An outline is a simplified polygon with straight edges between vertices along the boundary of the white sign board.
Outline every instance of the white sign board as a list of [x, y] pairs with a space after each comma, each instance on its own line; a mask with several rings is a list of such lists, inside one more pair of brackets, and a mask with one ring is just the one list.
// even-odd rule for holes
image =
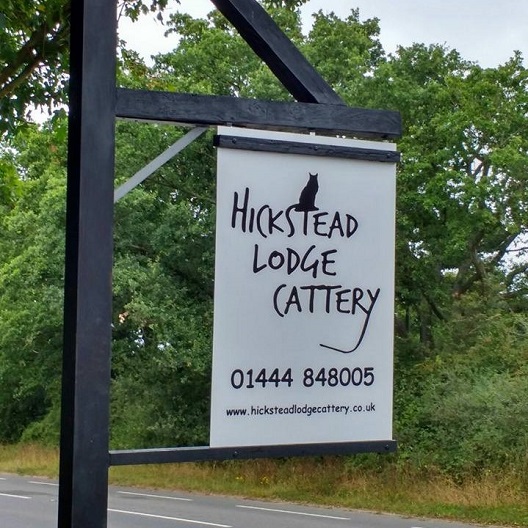
[[[211, 423], [210, 447], [254, 446], [392, 440], [393, 321], [395, 201], [395, 163], [221, 148], [218, 153], [215, 297]], [[219, 135], [274, 139], [280, 141], [393, 151], [393, 144], [228, 128], [220, 128]]]

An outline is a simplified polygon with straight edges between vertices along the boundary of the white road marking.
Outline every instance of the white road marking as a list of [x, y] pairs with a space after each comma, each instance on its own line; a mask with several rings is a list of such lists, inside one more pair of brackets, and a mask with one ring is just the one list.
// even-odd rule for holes
[[241, 508], [259, 510], [273, 512], [291, 514], [309, 516], [323, 518], [339, 520], [350, 520], [350, 518], [340, 517], [321, 514], [317, 514], [304, 512], [293, 511], [267, 508], [243, 505], [236, 505], [236, 507]]
[[149, 494], [132, 492], [122, 491], [118, 491], [116, 492], [120, 494], [129, 495], [143, 497], [150, 497], [154, 498], [165, 499], [181, 501], [191, 501], [194, 499], [187, 498], [175, 497], [158, 495], [154, 494]]
[[227, 525], [208, 522], [195, 520], [172, 517], [138, 512], [122, 510], [112, 509], [108, 509], [109, 512], [121, 513], [124, 514], [135, 515], [144, 517], [161, 519], [166, 520], [172, 520], [176, 521], [215, 527], [220, 528], [232, 528], [231, 526]]
[[27, 496], [16, 495], [14, 494], [0, 493], [0, 496], [15, 498], [24, 499], [31, 499], [31, 497]]
[[55, 483], [39, 481], [29, 481], [27, 482], [31, 484], [44, 485], [57, 487], [60, 485], [56, 483]]

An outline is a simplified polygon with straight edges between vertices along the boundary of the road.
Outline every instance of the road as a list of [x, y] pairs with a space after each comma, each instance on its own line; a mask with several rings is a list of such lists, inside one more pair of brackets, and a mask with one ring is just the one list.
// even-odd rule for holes
[[[291, 504], [263, 502], [213, 496], [111, 487], [109, 491], [109, 528], [198, 528], [202, 527], [223, 528], [470, 528], [470, 525], [432, 520], [406, 518], [392, 515], [382, 515], [348, 510], [308, 507]], [[37, 478], [21, 477], [2, 474], [0, 478], [0, 528], [56, 528], [58, 486], [56, 482]]]

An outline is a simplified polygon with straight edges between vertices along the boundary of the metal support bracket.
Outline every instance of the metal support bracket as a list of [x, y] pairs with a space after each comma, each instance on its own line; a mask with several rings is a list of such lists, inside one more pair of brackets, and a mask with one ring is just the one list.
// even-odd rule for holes
[[132, 177], [114, 191], [114, 204], [127, 194], [157, 170], [189, 145], [205, 132], [208, 129], [204, 127], [195, 127], [190, 131], [139, 171]]

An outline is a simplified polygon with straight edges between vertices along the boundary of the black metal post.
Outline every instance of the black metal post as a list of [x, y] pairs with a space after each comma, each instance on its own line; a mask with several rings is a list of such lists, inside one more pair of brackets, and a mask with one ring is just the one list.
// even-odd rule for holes
[[111, 297], [114, 147], [116, 38], [116, 2], [111, 0], [71, 0], [70, 104], [66, 247], [63, 379], [62, 402], [59, 505], [58, 526], [62, 528], [104, 528], [107, 522], [107, 510], [110, 366], [111, 320]]

